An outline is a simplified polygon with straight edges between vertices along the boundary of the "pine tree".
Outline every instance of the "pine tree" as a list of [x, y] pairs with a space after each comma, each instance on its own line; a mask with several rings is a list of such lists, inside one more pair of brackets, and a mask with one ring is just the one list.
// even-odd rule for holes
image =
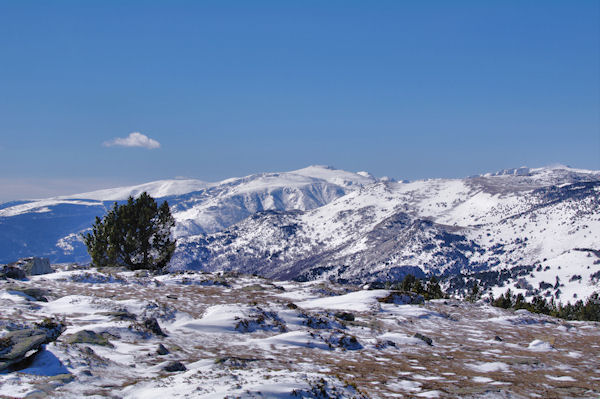
[[414, 292], [418, 294], [423, 294], [424, 292], [423, 286], [420, 279], [416, 279], [413, 285], [412, 290]]
[[514, 308], [517, 309], [527, 309], [528, 305], [523, 294], [521, 293], [519, 293], [516, 297], [515, 303], [514, 304]]
[[512, 297], [512, 293], [510, 289], [508, 289], [505, 293], [504, 295], [500, 295], [498, 298], [493, 301], [492, 305], [498, 307], [500, 307], [506, 309], [511, 308], [513, 305]]
[[478, 282], [474, 281], [470, 294], [468, 295], [466, 299], [470, 302], [475, 302], [481, 298], [481, 294]]
[[91, 232], [82, 236], [95, 266], [123, 265], [132, 270], [141, 269], [149, 269], [158, 270], [164, 268], [171, 258], [177, 242], [171, 238], [171, 230], [175, 224], [167, 202], [163, 202], [159, 208], [151, 196], [144, 192], [136, 199], [129, 197], [126, 204], [120, 205], [116, 203], [103, 219], [97, 217]]
[[427, 285], [426, 296], [428, 297], [425, 299], [437, 299], [442, 298], [444, 297], [444, 293], [443, 293], [438, 280], [435, 276], [432, 275]]
[[408, 292], [412, 291], [416, 280], [414, 275], [410, 274], [409, 274], [404, 277], [404, 278], [401, 285], [401, 289], [404, 291]]

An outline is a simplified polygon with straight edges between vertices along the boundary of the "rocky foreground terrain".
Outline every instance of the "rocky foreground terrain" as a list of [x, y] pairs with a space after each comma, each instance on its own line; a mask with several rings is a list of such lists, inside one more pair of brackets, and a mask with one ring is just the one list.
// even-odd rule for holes
[[417, 295], [320, 281], [287, 282], [231, 273], [186, 272], [156, 276], [119, 270], [98, 271], [64, 264], [54, 273], [28, 277], [24, 280], [0, 279], [0, 367], [9, 367], [0, 372], [0, 398], [28, 397], [201, 398], [247, 397], [296, 398], [389, 398], [394, 397], [557, 398], [600, 397], [600, 324], [592, 322], [569, 322], [523, 311], [500, 310], [481, 302], [476, 304], [450, 299], [423, 302]]

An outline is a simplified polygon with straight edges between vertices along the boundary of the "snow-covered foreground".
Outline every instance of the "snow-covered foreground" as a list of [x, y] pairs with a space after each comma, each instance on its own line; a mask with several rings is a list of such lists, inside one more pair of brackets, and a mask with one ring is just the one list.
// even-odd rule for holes
[[[305, 283], [272, 281], [256, 277], [231, 274], [187, 273], [145, 277], [131, 272], [100, 273], [89, 270], [64, 270], [24, 282], [0, 281], [0, 334], [50, 316], [64, 320], [68, 327], [56, 342], [49, 344], [20, 370], [0, 372], [0, 397], [222, 398], [227, 397], [304, 398], [477, 397], [596, 397], [600, 396], [600, 324], [589, 322], [568, 322], [522, 311], [515, 312], [452, 300], [438, 300], [416, 305], [398, 303], [390, 291], [362, 289], [316, 281]], [[35, 287], [45, 289], [47, 302], [36, 301], [18, 290]], [[87, 330], [97, 333], [96, 343], [76, 343], [74, 334]], [[144, 328], [144, 320], [155, 317], [166, 337]], [[182, 363], [175, 372], [163, 368], [176, 360]], [[156, 353], [160, 343], [168, 353]]]

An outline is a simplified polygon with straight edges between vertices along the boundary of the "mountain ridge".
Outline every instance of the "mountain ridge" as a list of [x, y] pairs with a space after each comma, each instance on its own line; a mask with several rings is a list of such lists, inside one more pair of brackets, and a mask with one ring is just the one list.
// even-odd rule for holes
[[[581, 276], [584, 296], [597, 288], [595, 258], [585, 260], [575, 248], [600, 249], [600, 207], [597, 199], [600, 188], [600, 172], [557, 166], [542, 168], [518, 168], [500, 173], [491, 173], [460, 179], [431, 179], [408, 182], [376, 178], [365, 172], [355, 173], [317, 165], [289, 172], [262, 173], [210, 183], [195, 180], [161, 181], [135, 186], [15, 204], [0, 208], [0, 263], [31, 255], [49, 256], [54, 262], [83, 261], [89, 259], [78, 234], [89, 228], [95, 216], [102, 216], [115, 200], [150, 187], [162, 195], [158, 200], [168, 200], [177, 223], [178, 248], [172, 263], [173, 269], [234, 270], [263, 274], [270, 277], [310, 279], [327, 278], [345, 281], [389, 280], [400, 278], [407, 271], [421, 275], [469, 273], [505, 268], [549, 266], [563, 283], [562, 294], [572, 297], [578, 286], [563, 281]], [[546, 273], [533, 271], [528, 294], [537, 291], [532, 285], [548, 284]], [[555, 290], [549, 295], [561, 295]]]

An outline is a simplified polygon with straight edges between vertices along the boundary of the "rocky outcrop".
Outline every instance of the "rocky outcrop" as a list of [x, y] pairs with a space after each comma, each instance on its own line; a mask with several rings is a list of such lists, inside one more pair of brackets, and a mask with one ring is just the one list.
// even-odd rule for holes
[[48, 319], [36, 324], [32, 327], [9, 332], [0, 339], [0, 371], [8, 368], [22, 361], [36, 352], [45, 344], [55, 341], [65, 329], [65, 325], [63, 323]]

